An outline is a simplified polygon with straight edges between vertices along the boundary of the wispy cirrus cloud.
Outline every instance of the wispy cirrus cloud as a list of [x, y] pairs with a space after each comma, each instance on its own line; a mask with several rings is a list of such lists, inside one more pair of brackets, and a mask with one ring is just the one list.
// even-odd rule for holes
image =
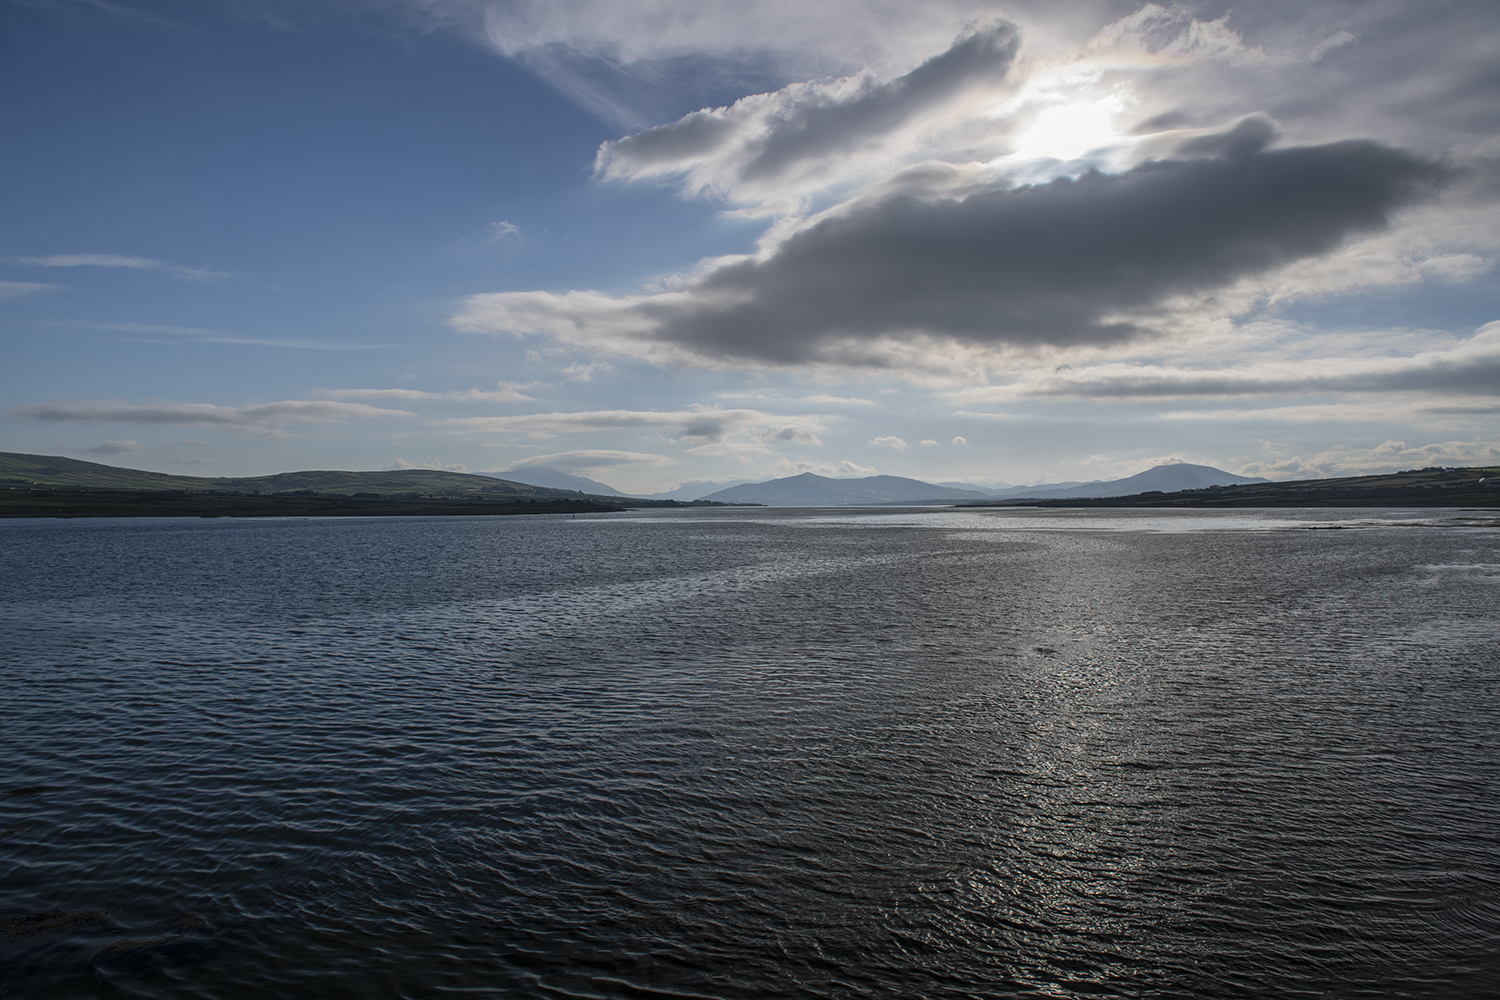
[[203, 267], [195, 268], [178, 265], [162, 260], [137, 256], [90, 253], [75, 253], [38, 256], [18, 256], [6, 258], [5, 262], [13, 265], [55, 268], [87, 267], [120, 268], [136, 270], [156, 270], [170, 273], [177, 277], [195, 280], [202, 280], [229, 277], [227, 273], [214, 271]]
[[0, 281], [0, 302], [42, 292], [61, 289], [66, 286], [45, 283], [6, 281]]
[[677, 0], [640, 0], [625, 6], [608, 0], [580, 0], [566, 4], [537, 0], [514, 0], [500, 5], [479, 0], [422, 0], [421, 11], [440, 23], [469, 25], [497, 51], [521, 61], [582, 106], [623, 128], [641, 129], [673, 117], [683, 90], [742, 81], [760, 87], [781, 82], [845, 76], [867, 67], [883, 78], [902, 74], [925, 59], [965, 24], [988, 13], [990, 0], [931, 0], [919, 6], [876, 0], [830, 0], [815, 5], [786, 0], [747, 0], [734, 4], [707, 4]]
[[772, 93], [746, 97], [729, 107], [699, 110], [679, 120], [607, 143], [600, 150], [595, 167], [603, 178], [635, 181], [678, 176], [686, 193], [719, 192], [739, 201], [780, 202], [821, 188], [834, 178], [847, 182], [856, 158], [873, 170], [887, 169], [921, 132], [932, 132], [935, 119], [955, 121], [977, 114], [984, 101], [993, 99], [1015, 60], [1020, 39], [1014, 24], [990, 20], [963, 33], [953, 45], [897, 78], [883, 82], [868, 73], [836, 80], [795, 84]]
[[355, 418], [410, 417], [416, 415], [408, 411], [379, 408], [365, 404], [329, 401], [286, 400], [236, 407], [211, 404], [162, 401], [143, 403], [108, 401], [62, 400], [14, 407], [7, 412], [7, 419], [67, 423], [210, 426], [224, 427], [248, 436], [279, 438], [296, 436], [281, 429], [284, 425], [300, 423], [327, 424]]
[[78, 321], [66, 322], [60, 321], [46, 325], [81, 330], [96, 330], [144, 335], [148, 342], [157, 343], [187, 342], [232, 344], [312, 350], [368, 350], [385, 348], [390, 345], [374, 344], [356, 344], [287, 338], [268, 338], [245, 336], [206, 328], [126, 322]]
[[469, 389], [437, 392], [397, 388], [376, 388], [314, 389], [314, 394], [334, 399], [361, 399], [399, 401], [448, 400], [455, 401], [512, 403], [523, 402], [534, 402], [536, 398], [522, 393], [516, 384], [500, 383], [496, 390]]

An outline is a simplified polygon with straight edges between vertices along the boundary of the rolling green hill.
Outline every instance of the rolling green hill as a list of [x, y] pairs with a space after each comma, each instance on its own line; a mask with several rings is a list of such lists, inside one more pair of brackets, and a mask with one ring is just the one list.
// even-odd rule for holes
[[308, 490], [325, 494], [352, 495], [360, 493], [425, 496], [546, 499], [579, 497], [577, 492], [528, 485], [484, 476], [429, 470], [401, 470], [381, 472], [308, 471], [244, 478], [178, 476], [116, 467], [64, 457], [0, 452], [0, 487], [28, 485], [117, 490], [210, 491], [245, 493], [279, 493]]

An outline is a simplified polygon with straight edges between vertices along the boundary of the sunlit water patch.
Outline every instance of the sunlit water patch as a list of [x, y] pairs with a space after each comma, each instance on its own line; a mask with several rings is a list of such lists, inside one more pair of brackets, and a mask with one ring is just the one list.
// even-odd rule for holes
[[1434, 511], [1172, 512], [696, 510], [562, 518], [6, 522], [2, 525], [6, 785], [0, 789], [0, 984], [15, 996], [291, 997], [1254, 996], [1489, 996], [1500, 973], [1500, 636], [1494, 580], [1500, 529], [1486, 517]]

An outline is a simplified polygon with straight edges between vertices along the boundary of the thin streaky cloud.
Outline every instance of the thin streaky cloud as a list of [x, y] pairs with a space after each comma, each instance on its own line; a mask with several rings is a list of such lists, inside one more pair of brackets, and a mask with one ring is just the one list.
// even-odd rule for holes
[[338, 351], [383, 349], [392, 345], [372, 344], [354, 344], [283, 338], [261, 338], [238, 335], [205, 328], [152, 324], [87, 321], [53, 323], [48, 325], [79, 329], [153, 334], [175, 338], [169, 341], [157, 340], [144, 341], [152, 343], [169, 343], [182, 341], [231, 344], [313, 350], [329, 350]]
[[279, 429], [282, 425], [293, 423], [327, 424], [354, 418], [416, 416], [409, 411], [379, 408], [365, 404], [330, 401], [286, 400], [235, 407], [211, 404], [164, 401], [133, 403], [113, 401], [59, 400], [15, 407], [8, 411], [7, 419], [67, 423], [210, 426], [223, 426], [249, 436], [280, 438], [295, 436]]
[[192, 279], [207, 279], [228, 277], [227, 272], [218, 272], [202, 267], [196, 268], [177, 265], [166, 261], [143, 257], [111, 254], [84, 253], [80, 254], [59, 254], [40, 256], [19, 256], [6, 258], [6, 264], [54, 268], [61, 267], [94, 267], [165, 271], [180, 277]]
[[43, 283], [8, 281], [0, 281], [0, 302], [42, 292], [56, 290], [66, 287], [61, 285]]
[[786, 441], [809, 439], [823, 427], [816, 416], [793, 417], [746, 409], [721, 409], [704, 407], [672, 412], [619, 410], [563, 412], [496, 417], [455, 418], [443, 421], [444, 425], [479, 432], [560, 434], [620, 430], [637, 430], [676, 433], [679, 437], [719, 443], [732, 433], [763, 427], [770, 438]]
[[334, 399], [400, 400], [408, 401], [431, 400], [446, 400], [476, 402], [536, 402], [535, 397], [526, 395], [513, 386], [502, 385], [494, 390], [471, 389], [438, 392], [397, 388], [380, 388], [313, 389], [314, 394]]
[[876, 406], [876, 401], [855, 397], [844, 397], [827, 394], [816, 394], [804, 396], [787, 396], [770, 392], [732, 391], [724, 391], [715, 394], [715, 398], [723, 400], [751, 400], [770, 403], [803, 404], [838, 406]]
[[1500, 396], [1500, 324], [1499, 320], [1481, 327], [1472, 337], [1443, 349], [1423, 351], [1404, 357], [1302, 359], [1227, 368], [1193, 368], [1151, 364], [1114, 363], [1042, 373], [1006, 386], [969, 388], [957, 391], [954, 398], [971, 401], [988, 400], [1011, 402], [1024, 398], [1149, 400], [1190, 397], [1226, 399], [1240, 397], [1303, 395], [1326, 393], [1346, 394], [1420, 392], [1442, 395]]

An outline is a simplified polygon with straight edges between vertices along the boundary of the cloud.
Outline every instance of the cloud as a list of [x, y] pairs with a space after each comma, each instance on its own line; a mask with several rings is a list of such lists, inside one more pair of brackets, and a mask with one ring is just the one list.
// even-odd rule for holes
[[78, 453], [106, 456], [142, 451], [146, 450], [144, 445], [132, 440], [125, 440], [121, 441], [110, 441], [94, 446], [70, 449]]
[[198, 280], [227, 277], [226, 273], [212, 271], [205, 268], [190, 268], [146, 257], [85, 253], [81, 254], [58, 254], [43, 256], [22, 256], [6, 258], [6, 262], [15, 265], [46, 267], [96, 267], [167, 271], [179, 277]]
[[368, 388], [326, 389], [321, 388], [312, 390], [315, 394], [335, 399], [363, 399], [401, 401], [442, 400], [513, 403], [535, 401], [534, 397], [525, 395], [514, 385], [502, 383], [494, 390], [471, 389], [440, 392], [393, 388], [382, 389]]
[[620, 467], [630, 465], [660, 465], [669, 463], [670, 459], [655, 454], [607, 450], [577, 450], [529, 457], [514, 464], [507, 471], [518, 471], [530, 468], [547, 467], [585, 471]]
[[965, 437], [961, 436], [955, 436], [952, 440], [952, 444], [955, 446], [967, 446], [969, 443]]
[[126, 322], [71, 321], [49, 324], [72, 329], [86, 329], [157, 335], [174, 339], [169, 341], [145, 340], [154, 343], [168, 343], [178, 341], [233, 344], [317, 350], [363, 350], [384, 348], [389, 345], [369, 344], [353, 344], [294, 339], [246, 337], [205, 328]]
[[766, 443], [795, 443], [820, 446], [824, 443], [811, 430], [804, 426], [789, 425], [781, 426], [772, 425], [762, 428], [754, 435], [756, 440]]
[[548, 0], [513, 0], [505, 4], [456, 4], [483, 10], [486, 36], [496, 50], [511, 56], [560, 47], [583, 56], [623, 65], [698, 56], [721, 58], [750, 53], [762, 61], [787, 52], [799, 53], [827, 74], [831, 67], [883, 63], [892, 51], [907, 48], [919, 52], [950, 35], [955, 25], [984, 12], [991, 4], [981, 0], [932, 0], [917, 10], [904, 3], [834, 0], [812, 5], [796, 0], [746, 0], [733, 4], [708, 4], [678, 0], [636, 0], [625, 8], [613, 0], [575, 0], [565, 5]]
[[101, 254], [58, 254], [47, 256], [22, 256], [6, 258], [9, 264], [48, 267], [66, 267], [89, 266], [138, 269], [154, 269], [170, 267], [166, 262], [141, 257]]
[[622, 410], [563, 412], [496, 417], [453, 418], [443, 422], [448, 425], [479, 431], [520, 433], [541, 432], [550, 434], [626, 429], [662, 430], [676, 433], [685, 438], [697, 438], [712, 442], [720, 441], [732, 431], [754, 423], [783, 421], [787, 418], [744, 409], [699, 408], [672, 412]]
[[986, 96], [1004, 79], [1016, 56], [1020, 38], [1013, 24], [993, 21], [965, 32], [951, 47], [894, 80], [879, 82], [870, 74], [828, 82], [795, 84], [776, 92], [744, 98], [732, 106], [697, 111], [677, 121], [604, 144], [596, 160], [596, 171], [605, 178], [631, 180], [684, 174], [687, 192], [713, 190], [743, 201], [786, 196], [789, 185], [819, 187], [831, 171], [842, 176], [849, 174], [851, 155], [886, 159], [879, 153], [893, 142], [899, 143], [912, 126], [927, 130], [946, 103], [965, 98], [971, 105]]
[[687, 290], [617, 299], [594, 292], [474, 295], [452, 322], [460, 331], [542, 333], [628, 350], [632, 344], [676, 347], [682, 355], [711, 363], [891, 365], [890, 343], [950, 342], [975, 348], [1116, 345], [1149, 333], [1153, 315], [1173, 300], [1206, 296], [1246, 278], [1333, 251], [1351, 236], [1384, 230], [1397, 210], [1436, 189], [1446, 177], [1441, 167], [1401, 151], [1364, 140], [1267, 151], [1254, 136], [1214, 157], [1150, 162], [1115, 176], [1095, 171], [1016, 189], [997, 184], [956, 199], [903, 193], [852, 203], [791, 234], [761, 256], [726, 264], [698, 278]]
[[869, 443], [874, 446], [889, 448], [896, 451], [902, 451], [909, 450], [910, 446], [906, 441], [897, 436], [886, 436], [873, 438]]
[[780, 478], [810, 473], [832, 477], [864, 477], [878, 474], [878, 468], [865, 466], [846, 459], [835, 464], [816, 462], [804, 459], [796, 460], [781, 458], [772, 465], [775, 477]]
[[607, 363], [596, 361], [595, 362], [577, 363], [565, 366], [560, 370], [568, 381], [591, 382], [596, 375], [612, 373], [615, 369]]
[[417, 469], [422, 470], [443, 471], [464, 473], [468, 472], [468, 465], [461, 463], [445, 464], [440, 461], [428, 462], [412, 462], [398, 457], [387, 471], [396, 470], [410, 470]]
[[[669, 184], [686, 196], [723, 199], [735, 213], [772, 219], [754, 253], [711, 259], [634, 294], [522, 291], [469, 297], [450, 320], [462, 332], [548, 337], [573, 348], [638, 357], [659, 364], [749, 368], [802, 367], [900, 372], [906, 379], [985, 379], [1036, 356], [1074, 360], [1229, 338], [1255, 312], [1387, 288], [1482, 281], [1494, 255], [1494, 206], [1478, 203], [1500, 85], [1491, 68], [1495, 22], [1470, 4], [1437, 19], [1394, 5], [1269, 3], [1201, 21], [1188, 5], [1106, 4], [1066, 9], [1024, 0], [1003, 5], [1010, 24], [993, 19], [998, 3], [860, 4], [801, 5], [758, 0], [730, 7], [646, 0], [628, 11], [587, 0], [564, 6], [512, 2], [487, 21], [494, 47], [525, 60], [542, 50], [683, 86], [676, 72], [746, 58], [804, 73], [816, 48], [834, 54], [824, 70], [691, 112], [601, 145], [595, 165], [601, 179]], [[1039, 129], [1062, 124], [1073, 153], [1025, 153]], [[847, 41], [826, 33], [834, 23], [848, 25]]]
[[0, 281], [0, 302], [21, 297], [25, 295], [60, 289], [66, 286], [42, 283], [7, 281]]
[[223, 426], [249, 436], [280, 438], [294, 436], [278, 428], [288, 423], [331, 423], [351, 418], [415, 416], [408, 411], [379, 408], [357, 403], [288, 400], [237, 407], [219, 406], [214, 404], [169, 402], [138, 403], [64, 400], [12, 408], [7, 414], [7, 419], [87, 423], [126, 423], [149, 425]]
[[577, 0], [564, 4], [543, 0], [513, 0], [500, 4], [469, 0], [423, 0], [421, 8], [440, 23], [471, 24], [496, 51], [518, 59], [582, 106], [612, 122], [634, 129], [677, 116], [683, 92], [841, 76], [868, 68], [882, 78], [903, 74], [951, 39], [954, 32], [992, 7], [990, 0], [933, 0], [917, 5], [880, 0], [824, 0], [816, 5], [792, 0], [745, 0], [735, 4], [653, 0], [635, 0], [626, 6], [611, 0]]
[[1288, 457], [1247, 462], [1241, 466], [1241, 474], [1279, 480], [1339, 477], [1387, 473], [1430, 466], [1482, 467], [1500, 465], [1500, 441], [1486, 440], [1433, 442], [1425, 445], [1409, 446], [1404, 441], [1388, 440], [1376, 446], [1340, 445], [1309, 453], [1300, 453]]
[[773, 392], [724, 391], [715, 394], [715, 398], [725, 400], [750, 400], [805, 405], [834, 406], [876, 406], [875, 401], [861, 398], [836, 396], [828, 394], [815, 394], [798, 397], [789, 397]]
[[1159, 365], [1104, 364], [1080, 368], [1066, 367], [1039, 373], [1010, 386], [962, 390], [955, 395], [964, 399], [1067, 398], [1161, 399], [1180, 397], [1223, 398], [1295, 394], [1412, 392], [1490, 396], [1500, 395], [1500, 321], [1483, 325], [1471, 338], [1441, 349], [1424, 351], [1403, 357], [1329, 357], [1244, 365], [1231, 368], [1190, 368]]
[[940, 443], [934, 439], [922, 439], [919, 444], [924, 447], [935, 447], [940, 446]]

